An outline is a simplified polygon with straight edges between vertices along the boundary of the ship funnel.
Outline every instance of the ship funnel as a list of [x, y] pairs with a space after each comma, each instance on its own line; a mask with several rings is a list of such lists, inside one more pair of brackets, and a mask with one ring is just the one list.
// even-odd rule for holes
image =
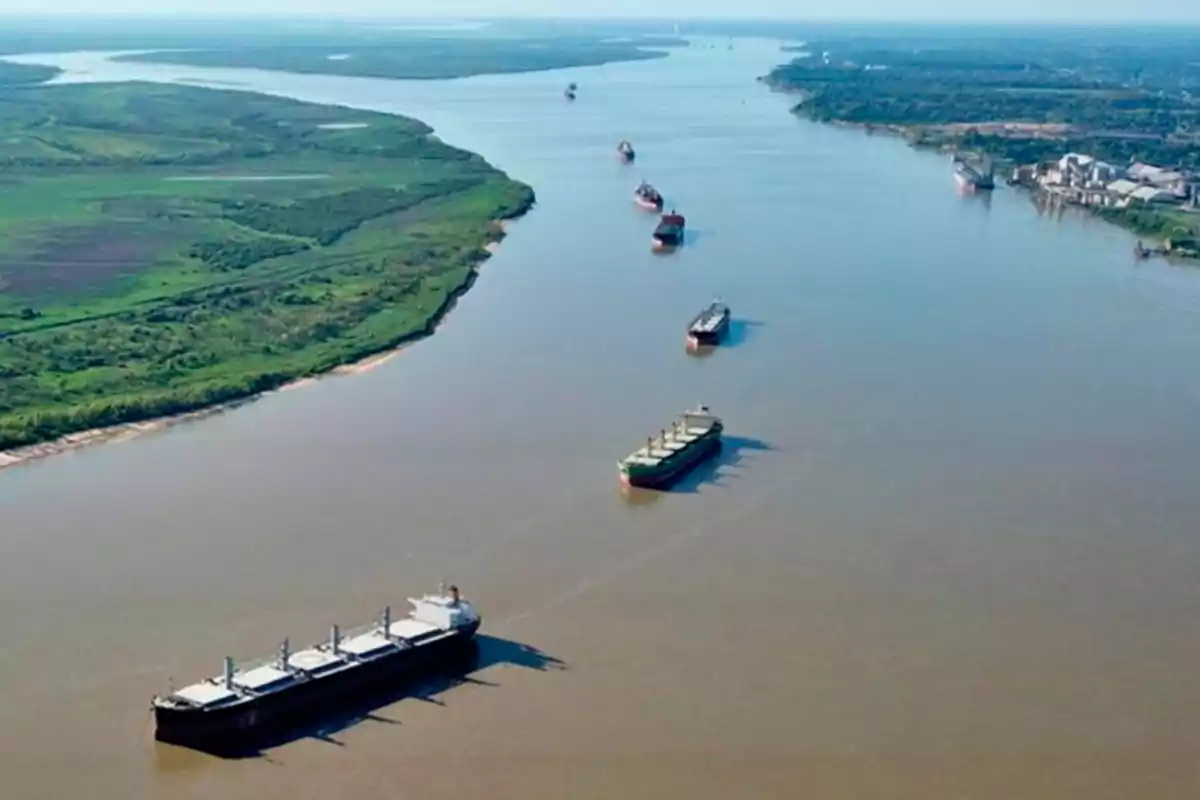
[[224, 687], [228, 690], [233, 690], [234, 663], [231, 657], [226, 656], [224, 659], [223, 680]]
[[451, 585], [449, 588], [451, 603], [454, 606], [458, 606], [460, 602], [460, 593], [458, 587], [455, 585]]
[[389, 605], [384, 608], [382, 620], [383, 620], [383, 634], [386, 638], [390, 638], [391, 634], [391, 606]]
[[289, 639], [285, 638], [281, 644], [279, 654], [279, 670], [287, 671], [289, 667]]
[[340, 633], [338, 625], [334, 624], [331, 628], [329, 645], [331, 652], [336, 655], [340, 645]]

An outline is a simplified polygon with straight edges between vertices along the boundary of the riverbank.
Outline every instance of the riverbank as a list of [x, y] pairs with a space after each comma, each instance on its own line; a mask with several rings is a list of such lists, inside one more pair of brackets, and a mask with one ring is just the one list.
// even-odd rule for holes
[[[63, 441], [69, 447], [127, 432], [122, 426], [185, 415], [238, 401], [362, 360], [426, 335], [472, 281], [479, 264], [504, 234], [500, 221], [522, 216], [535, 202], [532, 189], [505, 176], [478, 156], [444, 144], [421, 122], [401, 117], [235, 92], [175, 86], [122, 84], [114, 86], [69, 85], [21, 90], [0, 112], [0, 130], [8, 140], [6, 202], [0, 205], [0, 227], [8, 234], [0, 258], [0, 446], [7, 450]], [[212, 180], [228, 175], [269, 177], [273, 180]], [[290, 181], [276, 178], [314, 175], [322, 180]], [[72, 125], [38, 120], [76, 119]]]
[[[1182, 63], [1200, 57], [1200, 45], [1189, 39], [1142, 40], [1135, 35], [1103, 47], [1084, 46], [1068, 35], [1043, 34], [1032, 38], [996, 34], [983, 43], [973, 38], [842, 37], [812, 44], [810, 54], [774, 69], [761, 80], [772, 88], [798, 96], [792, 112], [809, 120], [900, 136], [917, 148], [987, 157], [1006, 175], [1021, 167], [1021, 183], [1054, 205], [1074, 205], [1136, 234], [1164, 244], [1177, 260], [1200, 259], [1200, 217], [1185, 209], [1200, 171], [1194, 131], [1200, 115], [1189, 94], [1191, 76]], [[1132, 181], [1117, 182], [1134, 163], [1150, 164], [1178, 179], [1170, 186], [1158, 186], [1131, 172]], [[1061, 162], [1072, 153], [1080, 163], [1104, 165], [1102, 172], [1066, 176]], [[1162, 193], [1149, 200], [1134, 193], [1141, 185]]]
[[[180, 424], [197, 421], [231, 410], [275, 393], [293, 391], [315, 385], [326, 378], [356, 376], [372, 372], [399, 357], [407, 347], [435, 333], [463, 295], [473, 286], [485, 258], [479, 261], [462, 282], [430, 316], [422, 330], [409, 334], [386, 348], [362, 355], [313, 374], [295, 377], [276, 386], [194, 410], [73, 432], [51, 440], [0, 451], [0, 471], [57, 455], [96, 445], [117, 443], [163, 431]], [[496, 253], [513, 218], [496, 222], [494, 237], [483, 248], [489, 256]]]

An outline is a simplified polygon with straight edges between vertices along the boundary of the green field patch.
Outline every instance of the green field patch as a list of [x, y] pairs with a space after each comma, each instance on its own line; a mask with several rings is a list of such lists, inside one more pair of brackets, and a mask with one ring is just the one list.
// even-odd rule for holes
[[[53, 132], [77, 148], [78, 164], [26, 163], [5, 172], [0, 200], [0, 447], [30, 443], [85, 428], [192, 410], [241, 397], [377, 352], [426, 332], [467, 284], [487, 242], [500, 235], [495, 221], [521, 213], [532, 204], [533, 194], [472, 154], [439, 143], [419, 121], [234, 92], [137, 84], [50, 87], [0, 95], [0, 133], [21, 136]], [[193, 140], [201, 143], [170, 164], [158, 158]], [[367, 128], [321, 129], [319, 124], [368, 121]]]
[[75, 156], [95, 161], [114, 160], [138, 160], [148, 162], [175, 162], [200, 159], [222, 152], [227, 146], [219, 142], [160, 135], [129, 133], [65, 125], [56, 125], [41, 131], [43, 140], [57, 149]]
[[35, 134], [23, 132], [0, 136], [0, 164], [9, 164], [28, 162], [45, 162], [66, 163], [80, 161], [79, 157], [58, 147]]
[[102, 225], [54, 229], [46, 233], [41, 243], [31, 247], [26, 256], [0, 255], [0, 283], [5, 293], [26, 297], [79, 293], [105, 286], [116, 280], [149, 270], [159, 263], [161, 253], [177, 240], [177, 233], [166, 226], [116, 222]]

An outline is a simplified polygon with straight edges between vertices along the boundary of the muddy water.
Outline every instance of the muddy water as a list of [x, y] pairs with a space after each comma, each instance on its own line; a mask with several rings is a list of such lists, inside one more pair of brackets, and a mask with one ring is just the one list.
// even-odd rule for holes
[[[741, 41], [735, 49], [687, 50], [664, 60], [551, 73], [414, 84], [237, 71], [104, 65], [92, 55], [58, 57], [80, 78], [191, 79], [410, 114], [537, 187], [539, 208], [517, 226], [440, 332], [374, 371], [276, 395], [231, 413], [132, 442], [83, 451], [0, 474], [0, 778], [5, 798], [303, 798], [370, 792], [413, 798], [579, 797], [1060, 798], [1193, 798], [1200, 789], [1200, 558], [1196, 534], [1200, 513], [1200, 278], [1162, 263], [1132, 264], [1127, 234], [1084, 219], [1044, 217], [1012, 191], [987, 200], [956, 197], [947, 162], [885, 138], [799, 122], [752, 80], [779, 58], [772, 45]], [[150, 694], [219, 669], [221, 655], [263, 656], [281, 639], [320, 640], [331, 621], [351, 624], [445, 576], [461, 584], [486, 612], [483, 665], [468, 684], [380, 709], [365, 721], [234, 763], [152, 743]], [[731, 443], [721, 464], [670, 495], [621, 498], [614, 461], [680, 409], [700, 400], [725, 415]], [[629, 197], [639, 178], [652, 180], [689, 220], [690, 242], [670, 258], [649, 253], [651, 219]], [[731, 346], [703, 359], [684, 354], [683, 326], [716, 293], [738, 316]], [[639, 149], [635, 166], [619, 165], [613, 147], [626, 137]], [[574, 105], [560, 95], [568, 80], [581, 84]]]

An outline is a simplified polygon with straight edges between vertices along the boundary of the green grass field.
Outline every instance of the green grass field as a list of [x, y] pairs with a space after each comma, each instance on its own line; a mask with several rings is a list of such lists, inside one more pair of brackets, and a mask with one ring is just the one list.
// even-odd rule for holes
[[235, 92], [142, 84], [15, 87], [0, 94], [0, 288], [0, 448], [35, 443], [78, 430], [187, 411], [249, 395], [379, 351], [426, 332], [457, 292], [465, 288], [486, 244], [502, 235], [495, 222], [524, 213], [534, 194], [478, 157], [436, 141], [420, 121]]

